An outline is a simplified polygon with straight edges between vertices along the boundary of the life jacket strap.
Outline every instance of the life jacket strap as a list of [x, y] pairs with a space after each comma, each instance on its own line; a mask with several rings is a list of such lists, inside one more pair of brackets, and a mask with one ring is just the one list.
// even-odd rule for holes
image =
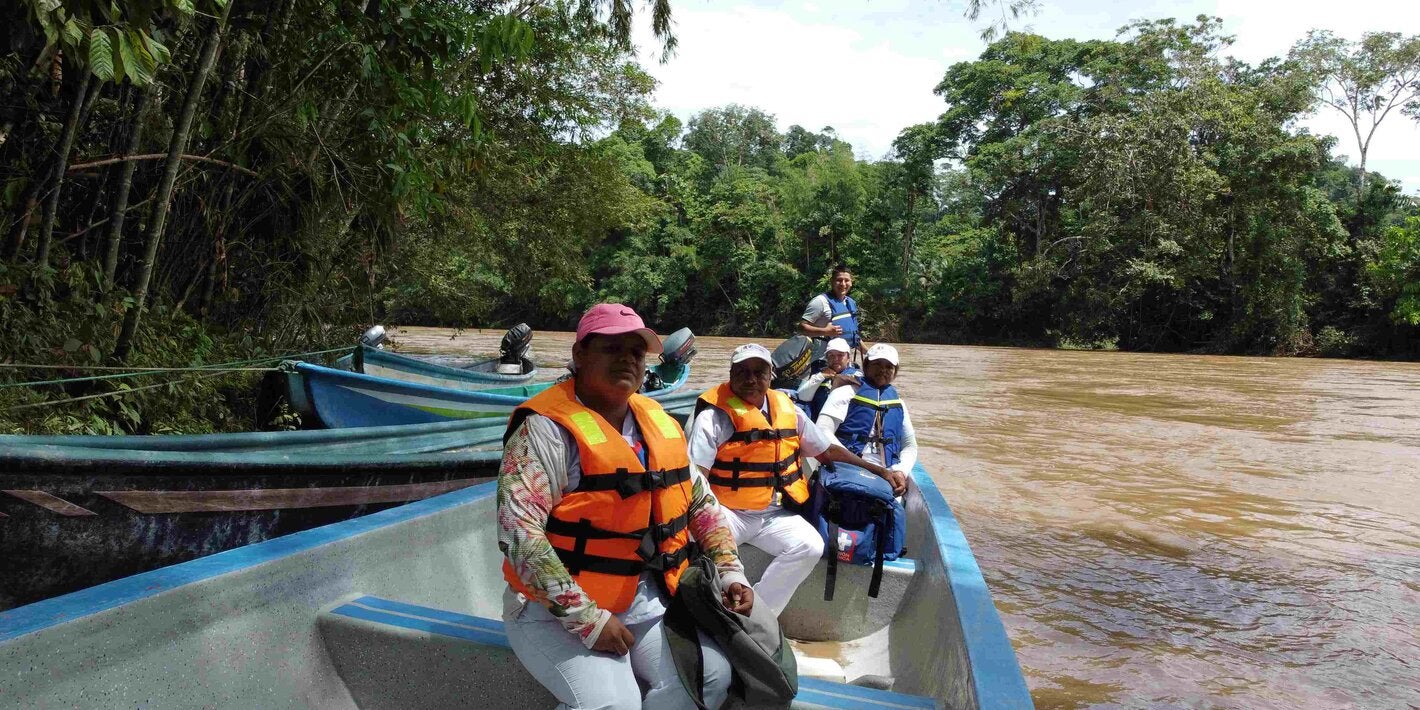
[[611, 474], [583, 476], [574, 490], [584, 492], [616, 491], [625, 499], [646, 491], [654, 491], [675, 486], [690, 480], [690, 470], [688, 466], [673, 469], [653, 470], [633, 473], [622, 467]]
[[[736, 490], [741, 487], [772, 487], [785, 488], [803, 478], [803, 471], [800, 469], [789, 475], [778, 475], [777, 470], [775, 477], [742, 478], [738, 476], [722, 476], [711, 473], [708, 479], [711, 484], [729, 488]], [[721, 463], [717, 461], [717, 467]]]
[[[713, 482], [718, 478], [723, 480], [727, 477], [713, 475], [714, 470], [730, 471], [733, 478], [738, 481], [740, 472], [777, 473], [786, 469], [798, 459], [798, 452], [794, 452], [779, 461], [771, 462], [744, 462], [739, 459], [728, 461], [717, 459], [713, 462], [711, 481]], [[737, 483], [740, 485], [764, 485], [751, 483], [755, 478]]]
[[730, 436], [727, 442], [740, 442], [753, 443], [765, 440], [779, 440], [797, 436], [797, 429], [757, 429], [748, 431], [737, 431]]
[[[661, 525], [655, 525], [632, 532], [609, 531], [592, 525], [590, 520], [584, 518], [575, 523], [550, 517], [545, 526], [546, 532], [575, 538], [572, 551], [554, 547], [556, 553], [570, 573], [574, 575], [587, 571], [609, 574], [638, 575], [645, 569], [665, 571], [679, 565], [679, 560], [666, 567], [668, 555], [656, 553], [661, 543], [688, 527], [689, 511]], [[592, 539], [631, 539], [640, 541], [637, 551], [639, 561], [593, 555], [586, 553], [586, 542]], [[681, 548], [675, 555], [686, 551]]]

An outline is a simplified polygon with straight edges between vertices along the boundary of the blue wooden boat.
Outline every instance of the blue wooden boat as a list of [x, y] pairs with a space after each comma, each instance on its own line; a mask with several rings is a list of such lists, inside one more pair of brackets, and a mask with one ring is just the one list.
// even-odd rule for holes
[[[6, 705], [17, 707], [211, 706], [428, 707], [548, 708], [555, 702], [522, 668], [510, 650], [501, 619], [503, 582], [494, 531], [495, 486], [482, 484], [384, 511], [153, 571], [0, 613], [0, 676]], [[866, 597], [868, 567], [840, 567], [834, 602], [823, 601], [822, 566], [801, 588], [780, 620], [790, 638], [832, 642], [795, 644], [801, 670], [796, 708], [1030, 708], [1032, 701], [1011, 645], [974, 558], [946, 501], [920, 465], [907, 495], [910, 558], [891, 563], [878, 598]], [[760, 573], [764, 557], [746, 545], [743, 552], [752, 580]]]
[[445, 355], [412, 356], [396, 354], [383, 349], [388, 335], [384, 326], [376, 325], [365, 331], [354, 350], [336, 361], [335, 368], [392, 379], [414, 382], [453, 389], [481, 389], [491, 386], [527, 383], [535, 377], [537, 368], [531, 357], [532, 328], [521, 323], [507, 330], [501, 340], [498, 357], [457, 364], [459, 358]]
[[537, 375], [537, 366], [529, 359], [523, 358], [515, 373], [499, 372], [500, 360], [496, 358], [479, 360], [467, 365], [453, 366], [441, 362], [440, 356], [412, 357], [361, 344], [349, 355], [344, 356], [336, 361], [335, 368], [373, 376], [453, 389], [478, 390], [501, 385], [521, 384], [531, 381]]
[[[288, 376], [288, 388], [297, 393], [292, 400], [304, 400], [320, 422], [329, 428], [344, 428], [444, 422], [463, 419], [492, 418], [502, 420], [530, 397], [551, 386], [552, 382], [489, 388], [474, 391], [450, 389], [411, 382], [376, 377], [305, 363], [286, 363], [282, 365]], [[659, 400], [674, 394], [690, 378], [689, 364], [663, 363], [650, 369], [660, 381], [660, 386], [642, 393]]]
[[[488, 418], [402, 426], [289, 432], [144, 436], [0, 436], [0, 609], [13, 607], [136, 573], [400, 505], [482, 482], [495, 473], [506, 420]], [[684, 419], [693, 408], [694, 392], [662, 399], [669, 412]], [[0, 689], [0, 707], [9, 704]]]

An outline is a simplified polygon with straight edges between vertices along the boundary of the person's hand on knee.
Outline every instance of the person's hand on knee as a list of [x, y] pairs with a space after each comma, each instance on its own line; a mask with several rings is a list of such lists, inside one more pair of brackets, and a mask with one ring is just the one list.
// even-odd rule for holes
[[614, 615], [610, 615], [600, 634], [592, 647], [593, 650], [620, 656], [626, 655], [635, 644], [635, 635]]

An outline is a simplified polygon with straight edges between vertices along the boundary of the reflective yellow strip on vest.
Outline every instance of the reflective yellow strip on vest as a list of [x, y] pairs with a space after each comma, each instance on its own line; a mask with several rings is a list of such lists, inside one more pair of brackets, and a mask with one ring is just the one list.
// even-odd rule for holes
[[749, 410], [749, 406], [742, 400], [736, 396], [732, 396], [727, 401], [727, 405], [738, 415], [742, 416]]
[[668, 413], [663, 410], [652, 410], [650, 414], [651, 421], [656, 427], [663, 438], [670, 439], [678, 439], [682, 438], [680, 430], [676, 422]]
[[878, 401], [855, 395], [852, 399], [872, 406], [879, 407], [902, 403], [901, 399], [882, 400]]
[[831, 320], [840, 320], [846, 318], [850, 318], [854, 315], [850, 312], [845, 312], [832, 316]]
[[583, 441], [589, 445], [598, 445], [606, 442], [607, 438], [595, 420], [594, 416], [588, 412], [578, 412], [571, 415], [570, 420], [582, 435]]

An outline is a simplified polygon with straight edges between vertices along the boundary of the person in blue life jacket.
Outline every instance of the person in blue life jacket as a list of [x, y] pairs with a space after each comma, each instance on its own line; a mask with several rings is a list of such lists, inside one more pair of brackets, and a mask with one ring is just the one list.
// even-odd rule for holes
[[860, 384], [861, 370], [850, 363], [850, 349], [847, 341], [841, 338], [834, 338], [828, 342], [825, 355], [827, 365], [822, 371], [814, 373], [803, 380], [796, 394], [797, 399], [807, 410], [811, 419], [816, 421], [819, 414], [830, 393], [836, 388]]
[[889, 479], [897, 490], [899, 480], [905, 483], [917, 459], [917, 442], [908, 410], [893, 383], [898, 372], [899, 354], [893, 346], [879, 343], [868, 349], [864, 364], [862, 383], [855, 386], [840, 387], [829, 394], [816, 420], [817, 426], [826, 433], [832, 434], [847, 449], [865, 460], [889, 468], [897, 480]]
[[850, 348], [866, 356], [867, 347], [862, 338], [856, 301], [848, 294], [853, 284], [852, 274], [846, 266], [839, 264], [832, 268], [829, 291], [820, 294], [811, 299], [801, 317], [798, 327], [799, 332], [814, 340], [814, 359], [825, 357], [827, 341], [834, 338], [843, 338]]

